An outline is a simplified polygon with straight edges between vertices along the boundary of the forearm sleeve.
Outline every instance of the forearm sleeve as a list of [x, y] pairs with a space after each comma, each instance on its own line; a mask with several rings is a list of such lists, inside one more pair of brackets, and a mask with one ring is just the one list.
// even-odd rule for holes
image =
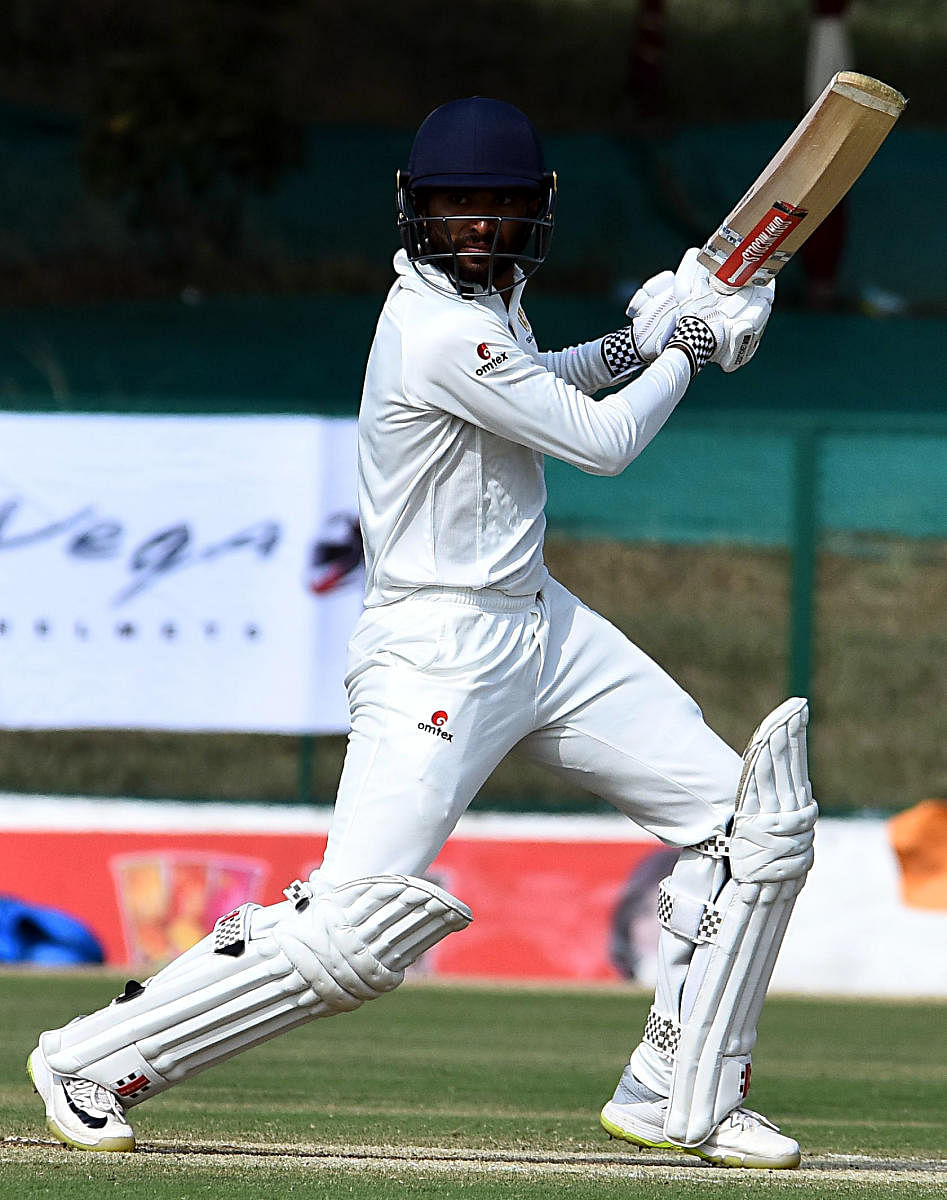
[[597, 339], [559, 350], [538, 352], [537, 362], [561, 379], [590, 394], [627, 380], [644, 365], [635, 351], [630, 326], [621, 329]]

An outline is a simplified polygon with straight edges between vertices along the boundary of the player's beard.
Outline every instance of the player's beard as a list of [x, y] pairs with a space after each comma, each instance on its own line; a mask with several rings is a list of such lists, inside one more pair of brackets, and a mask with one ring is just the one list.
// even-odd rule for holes
[[435, 251], [445, 256], [441, 259], [442, 268], [459, 282], [465, 284], [487, 286], [490, 278], [492, 255], [492, 247], [480, 245], [475, 246], [465, 245], [456, 246], [451, 242], [440, 243], [434, 242]]
[[457, 242], [451, 232], [449, 222], [441, 219], [432, 220], [429, 232], [429, 241], [434, 252], [448, 255], [443, 268], [459, 285], [501, 288], [505, 289], [512, 283], [516, 255], [522, 253], [529, 240], [532, 222], [517, 218], [498, 218], [498, 230], [481, 239], [467, 238]]

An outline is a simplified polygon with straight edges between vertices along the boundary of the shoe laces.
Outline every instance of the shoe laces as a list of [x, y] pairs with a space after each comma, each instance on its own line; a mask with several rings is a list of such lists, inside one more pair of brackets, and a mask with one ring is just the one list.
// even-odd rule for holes
[[761, 1125], [778, 1132], [778, 1127], [764, 1116], [756, 1111], [743, 1108], [737, 1108], [728, 1115], [727, 1122], [732, 1128], [751, 1130], [755, 1127]]
[[63, 1086], [75, 1104], [85, 1109], [107, 1114], [124, 1122], [124, 1113], [115, 1095], [103, 1086], [92, 1081], [79, 1077], [62, 1079]]

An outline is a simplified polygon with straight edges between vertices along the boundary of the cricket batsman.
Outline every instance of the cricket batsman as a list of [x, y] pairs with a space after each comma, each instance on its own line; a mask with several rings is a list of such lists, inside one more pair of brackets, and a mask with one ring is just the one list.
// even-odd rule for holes
[[714, 290], [694, 251], [636, 291], [623, 328], [569, 349], [541, 351], [522, 305], [525, 283], [547, 257], [554, 226], [557, 186], [530, 120], [508, 103], [477, 96], [444, 104], [423, 121], [396, 187], [402, 245], [367, 364], [358, 430], [359, 507], [366, 561], [365, 609], [351, 640], [347, 679], [352, 727], [324, 861], [307, 881], [291, 883], [281, 904], [244, 906], [221, 917], [207, 937], [142, 984], [133, 980], [108, 1007], [41, 1035], [28, 1066], [54, 1136], [72, 1147], [110, 1152], [135, 1148], [127, 1110], [179, 1082], [303, 1022], [349, 1010], [396, 987], [422, 952], [472, 919], [467, 905], [422, 878], [478, 790], [513, 747], [572, 783], [597, 794], [681, 854], [660, 887], [657, 989], [646, 1027], [600, 1116], [605, 1131], [636, 1146], [676, 1150], [731, 1167], [787, 1168], [799, 1165], [799, 1145], [745, 1105], [759, 1013], [792, 906], [811, 863], [815, 809], [806, 764], [806, 701], [790, 699], [763, 720], [742, 759], [706, 725], [694, 700], [625, 636], [550, 577], [543, 560], [546, 454], [598, 475], [618, 475], [650, 444], [699, 372], [711, 363], [731, 371], [752, 358], [769, 317], [774, 286], [748, 286], [726, 297]]

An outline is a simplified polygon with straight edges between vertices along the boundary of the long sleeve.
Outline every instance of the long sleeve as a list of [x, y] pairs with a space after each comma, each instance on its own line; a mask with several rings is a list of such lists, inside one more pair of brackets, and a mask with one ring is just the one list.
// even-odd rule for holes
[[621, 472], [654, 437], [682, 397], [691, 377], [685, 356], [679, 350], [668, 351], [630, 383], [598, 401], [527, 354], [494, 313], [481, 307], [450, 308], [437, 323], [427, 326], [406, 358], [412, 367], [405, 379], [405, 397], [427, 406], [433, 405], [493, 433], [543, 454], [551, 455], [590, 473], [612, 475]]
[[560, 378], [589, 394], [628, 380], [644, 365], [638, 358], [633, 345], [630, 325], [596, 339], [561, 349], [536, 352], [534, 356], [540, 365]]

